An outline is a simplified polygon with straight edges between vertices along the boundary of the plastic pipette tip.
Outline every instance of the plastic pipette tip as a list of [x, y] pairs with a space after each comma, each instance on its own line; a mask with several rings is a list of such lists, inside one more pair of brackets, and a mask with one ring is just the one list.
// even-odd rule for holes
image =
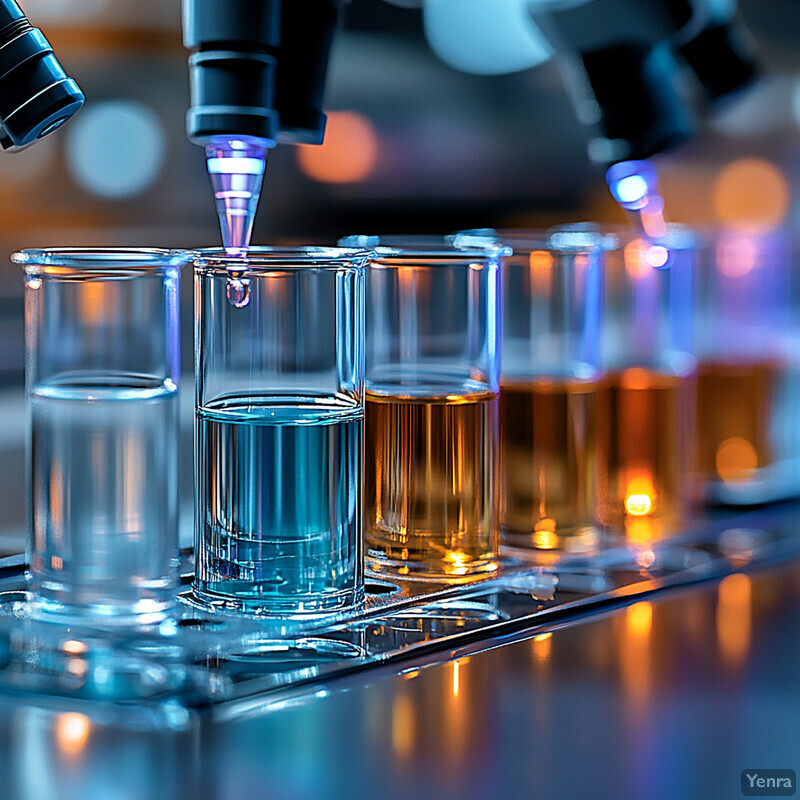
[[275, 144], [271, 141], [254, 137], [214, 137], [206, 147], [207, 168], [212, 182], [224, 248], [229, 256], [245, 256], [249, 246], [266, 164], [268, 149]]

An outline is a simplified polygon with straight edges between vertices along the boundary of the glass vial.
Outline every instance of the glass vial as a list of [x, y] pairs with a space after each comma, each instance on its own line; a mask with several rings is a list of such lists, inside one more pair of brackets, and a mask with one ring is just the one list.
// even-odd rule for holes
[[500, 349], [499, 262], [504, 249], [492, 241], [474, 239], [468, 244], [415, 240], [393, 240], [353, 237], [343, 241], [376, 248], [368, 270], [367, 289], [365, 490], [365, 536], [372, 569], [383, 574], [457, 580], [491, 572], [497, 569], [498, 430], [499, 357]]
[[761, 503], [800, 495], [800, 426], [797, 415], [797, 348], [792, 316], [792, 265], [786, 233], [756, 235], [733, 231], [720, 231], [708, 236], [700, 251], [697, 310], [694, 331], [694, 350], [698, 363], [698, 414], [696, 467], [700, 497], [713, 503], [740, 505]]
[[612, 532], [624, 533], [629, 543], [646, 543], [677, 534], [686, 522], [690, 495], [689, 475], [695, 428], [696, 364], [691, 352], [692, 306], [696, 243], [693, 233], [678, 226], [671, 226], [656, 245], [626, 231], [608, 237], [604, 253], [604, 305], [601, 344], [605, 377], [600, 399], [599, 430], [600, 471], [597, 509], [600, 523]]
[[177, 515], [179, 340], [179, 275], [186, 255], [178, 251], [151, 250], [57, 249], [20, 251], [11, 256], [25, 271], [26, 391], [29, 407], [28, 471], [28, 552], [33, 608], [48, 614], [116, 622], [157, 622], [170, 610], [177, 585], [178, 545]]
[[501, 231], [496, 235], [514, 250], [503, 262], [503, 351], [500, 390], [500, 419], [502, 490], [500, 524], [504, 544], [516, 548], [586, 552], [596, 546], [599, 538], [595, 522], [595, 510], [598, 466], [597, 419], [599, 398], [602, 387], [599, 340], [601, 305], [601, 236], [591, 231], [555, 231], [551, 234], [520, 231]]
[[196, 574], [192, 590], [198, 600], [216, 608], [245, 613], [280, 616], [315, 615], [351, 608], [363, 599], [362, 495], [364, 402], [364, 289], [366, 257], [357, 251], [328, 248], [251, 248], [246, 257], [229, 259], [221, 254], [206, 254], [195, 262], [196, 314], [196, 540]]

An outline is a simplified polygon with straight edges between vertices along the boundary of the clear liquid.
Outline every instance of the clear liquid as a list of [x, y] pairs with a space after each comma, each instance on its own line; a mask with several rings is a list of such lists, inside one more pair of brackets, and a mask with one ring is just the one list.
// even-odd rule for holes
[[284, 398], [282, 402], [255, 397], [226, 399], [197, 410], [196, 425], [198, 492], [196, 591], [201, 598], [258, 613], [313, 613], [351, 606], [363, 596], [363, 565], [361, 528], [363, 411], [347, 399]]
[[60, 383], [37, 387], [31, 394], [29, 551], [31, 558], [31, 587], [44, 611], [107, 616], [117, 619], [162, 615], [170, 606], [177, 579], [177, 389], [152, 382], [129, 382], [113, 388]]

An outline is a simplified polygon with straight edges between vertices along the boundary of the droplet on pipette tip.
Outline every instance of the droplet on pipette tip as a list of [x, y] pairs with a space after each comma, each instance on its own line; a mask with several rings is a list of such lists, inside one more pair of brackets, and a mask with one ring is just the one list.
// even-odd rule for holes
[[250, 297], [249, 290], [249, 280], [235, 277], [229, 277], [227, 283], [227, 298], [231, 305], [238, 308], [242, 308], [248, 305]]

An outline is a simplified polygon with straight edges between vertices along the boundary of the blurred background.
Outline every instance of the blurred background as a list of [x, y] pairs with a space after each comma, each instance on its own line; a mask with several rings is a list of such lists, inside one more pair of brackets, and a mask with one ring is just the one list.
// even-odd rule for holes
[[[345, 234], [363, 232], [446, 232], [469, 227], [539, 227], [571, 221], [623, 222], [623, 215], [609, 195], [600, 170], [586, 156], [587, 131], [578, 123], [553, 59], [531, 69], [499, 77], [460, 72], [437, 58], [425, 39], [422, 14], [414, 0], [351, 0], [334, 46], [327, 93], [328, 127], [324, 146], [279, 146], [271, 153], [253, 240], [259, 244], [283, 241], [330, 243]], [[181, 43], [180, 0], [26, 0], [25, 12], [50, 40], [68, 74], [76, 79], [86, 95], [86, 107], [62, 130], [21, 153], [0, 156], [0, 296], [0, 445], [20, 468], [0, 485], [3, 527], [21, 532], [24, 526], [23, 451], [23, 313], [21, 272], [6, 259], [17, 247], [75, 245], [199, 247], [220, 243], [213, 197], [201, 149], [188, 142], [183, 121], [188, 102], [187, 54]], [[790, 230], [800, 214], [794, 189], [800, 179], [800, 6], [795, 0], [740, 0], [740, 11], [761, 50], [766, 74], [756, 86], [714, 110], [691, 142], [655, 159], [669, 219], [699, 226], [743, 227], [748, 235]], [[184, 271], [184, 372], [191, 373], [191, 275]], [[189, 409], [191, 392], [182, 393]]]

